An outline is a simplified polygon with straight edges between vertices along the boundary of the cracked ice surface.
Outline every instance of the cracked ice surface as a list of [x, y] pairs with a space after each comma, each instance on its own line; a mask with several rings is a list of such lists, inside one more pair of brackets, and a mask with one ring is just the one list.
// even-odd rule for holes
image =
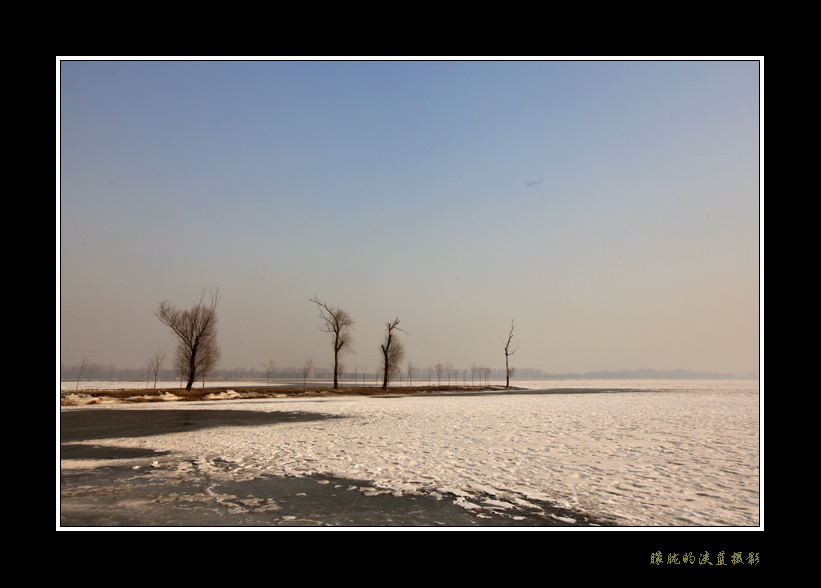
[[345, 418], [243, 427], [224, 427], [136, 439], [107, 440], [117, 446], [134, 445], [198, 456], [202, 467], [215, 457], [235, 463], [235, 476], [270, 474], [303, 475], [320, 473], [366, 481], [397, 492], [434, 492], [454, 494], [457, 502], [471, 508], [480, 504], [471, 497], [482, 494], [487, 507], [504, 508], [505, 504], [544, 500], [615, 520], [619, 524], [633, 526], [757, 526], [759, 522], [759, 398], [757, 381], [754, 387], [724, 385], [714, 388], [624, 391], [596, 394], [424, 395], [392, 397], [341, 397], [164, 403], [163, 408], [210, 410], [304, 411]]

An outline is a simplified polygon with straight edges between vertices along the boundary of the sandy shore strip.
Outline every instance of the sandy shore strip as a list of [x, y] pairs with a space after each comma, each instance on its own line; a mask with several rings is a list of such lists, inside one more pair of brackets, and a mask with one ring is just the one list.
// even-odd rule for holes
[[320, 397], [349, 396], [449, 395], [454, 394], [462, 396], [493, 394], [583, 394], [633, 391], [629, 388], [602, 387], [598, 388], [529, 388], [497, 386], [464, 386], [434, 385], [432, 386], [395, 386], [384, 390], [380, 387], [342, 387], [335, 389], [328, 387], [300, 387], [238, 386], [195, 388], [189, 391], [177, 388], [135, 389], [137, 388], [105, 389], [62, 390], [60, 397], [61, 406], [78, 406], [124, 402], [129, 403], [153, 403], [183, 401], [210, 401], [248, 399], [281, 398], [304, 399]]

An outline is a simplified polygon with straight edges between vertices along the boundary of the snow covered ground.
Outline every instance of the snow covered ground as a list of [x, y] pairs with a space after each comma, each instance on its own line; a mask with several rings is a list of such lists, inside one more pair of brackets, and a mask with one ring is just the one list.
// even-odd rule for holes
[[[755, 527], [761, 525], [759, 502], [763, 428], [758, 381], [632, 381], [572, 380], [568, 381], [515, 382], [517, 386], [533, 389], [558, 388], [610, 388], [624, 391], [596, 394], [508, 394], [250, 399], [209, 402], [163, 403], [162, 409], [205, 410], [302, 411], [345, 417], [304, 423], [285, 423], [247, 427], [226, 427], [150, 437], [94, 440], [95, 444], [148, 448], [193, 457], [203, 463], [219, 458], [235, 465], [236, 475], [321, 473], [367, 481], [396, 492], [437, 492], [468, 508], [502, 507], [518, 501], [546, 500], [632, 526], [690, 526]], [[145, 410], [149, 405], [117, 404], [109, 407]], [[495, 497], [492, 505], [474, 498], [478, 495]], [[85, 464], [63, 462], [62, 467], [81, 467]]]

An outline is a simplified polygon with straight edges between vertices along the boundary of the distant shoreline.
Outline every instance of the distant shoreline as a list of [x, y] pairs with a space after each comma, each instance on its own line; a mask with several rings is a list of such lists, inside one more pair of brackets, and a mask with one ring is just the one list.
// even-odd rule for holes
[[[528, 368], [517, 368], [516, 373], [516, 381], [547, 382], [562, 380], [667, 380], [757, 380], [761, 377], [759, 373], [738, 374], [708, 371], [694, 371], [683, 369], [655, 369], [651, 368], [624, 370], [594, 370], [581, 373], [548, 373], [538, 369]], [[302, 375], [286, 375], [281, 373], [277, 376], [269, 379], [262, 373], [239, 375], [232, 374], [233, 370], [222, 371], [218, 370], [210, 376], [213, 383], [221, 381], [278, 382], [287, 382], [297, 386], [302, 384]], [[97, 377], [86, 374], [86, 379], [101, 381], [109, 379], [113, 381], [124, 381], [145, 382], [144, 371], [131, 368], [125, 368], [118, 371], [130, 373], [108, 373], [108, 377]], [[60, 371], [60, 381], [65, 383], [76, 382], [76, 366], [68, 366]], [[490, 382], [505, 382], [504, 370], [499, 374], [490, 375]], [[316, 376], [307, 382], [331, 382], [331, 377]], [[177, 381], [179, 376], [160, 375], [161, 381]], [[354, 380], [351, 374], [347, 374], [340, 380], [350, 382]], [[374, 382], [374, 374], [368, 374], [367, 381]], [[366, 380], [365, 374], [360, 374], [363, 384]], [[419, 377], [414, 381], [421, 381], [427, 378]], [[136, 375], [139, 370], [143, 375]]]
[[[422, 386], [390, 386], [384, 391], [381, 386], [331, 387], [263, 386], [233, 386], [184, 389], [180, 388], [132, 389], [107, 389], [61, 390], [61, 405], [86, 404], [97, 404], [107, 401], [138, 403], [145, 403], [171, 401], [211, 401], [239, 399], [282, 398], [308, 398], [334, 396], [378, 396], [383, 395], [396, 396], [422, 394], [459, 393], [472, 393], [502, 391], [529, 391], [524, 388], [497, 386], [464, 386], [444, 385]], [[85, 400], [77, 402], [81, 398]]]
[[187, 391], [180, 388], [134, 389], [94, 389], [61, 391], [60, 404], [65, 407], [118, 403], [131, 404], [173, 402], [208, 401], [277, 398], [304, 399], [339, 396], [362, 397], [429, 395], [453, 395], [466, 396], [502, 394], [547, 395], [645, 392], [649, 390], [637, 388], [598, 387], [532, 388], [498, 385], [472, 386], [446, 385], [425, 386], [393, 386], [383, 390], [381, 386], [333, 387], [234, 386], [197, 388]]

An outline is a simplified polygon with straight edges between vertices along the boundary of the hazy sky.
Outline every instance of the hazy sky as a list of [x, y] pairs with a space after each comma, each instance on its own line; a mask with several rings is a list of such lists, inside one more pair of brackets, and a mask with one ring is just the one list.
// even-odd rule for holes
[[57, 61], [59, 186], [58, 330], [60, 362], [142, 367], [156, 348], [174, 349], [173, 335], [153, 314], [161, 300], [190, 308], [203, 290], [220, 289], [218, 312], [222, 367], [298, 366], [311, 357], [317, 365], [330, 367], [333, 354], [310, 297], [316, 295], [349, 311], [354, 321], [354, 351], [344, 364], [376, 369], [385, 322], [400, 318], [410, 361], [421, 367], [449, 361], [458, 368], [478, 363], [501, 369], [511, 318], [520, 347], [512, 364], [553, 373], [646, 368], [708, 370], [745, 374], [759, 368], [759, 270], [761, 217], [761, 63], [756, 60], [703, 61], [607, 60], [365, 60], [119, 61], [63, 59]]

